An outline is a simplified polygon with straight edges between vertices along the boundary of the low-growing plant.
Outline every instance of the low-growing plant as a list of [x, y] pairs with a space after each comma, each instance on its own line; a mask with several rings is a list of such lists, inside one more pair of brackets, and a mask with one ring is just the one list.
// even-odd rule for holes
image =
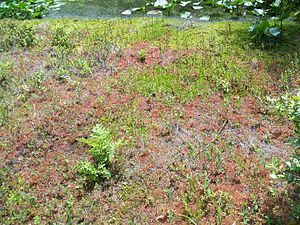
[[2, 168], [0, 164], [0, 224], [24, 224], [33, 213], [35, 207], [37, 203], [36, 198], [34, 192], [34, 188], [27, 183], [22, 177], [16, 174], [8, 167], [3, 167]]
[[282, 178], [286, 180], [290, 183], [293, 183], [300, 187], [300, 155], [298, 154], [296, 154], [288, 159], [281, 170], [278, 174], [272, 174], [271, 177], [275, 179], [278, 178]]
[[0, 24], [0, 37], [1, 35], [0, 44], [0, 52], [2, 51], [6, 51], [12, 48], [17, 47], [21, 48], [30, 47], [34, 44], [35, 36], [35, 32], [32, 26], [27, 26], [29, 25], [15, 23], [10, 21], [11, 22], [5, 22]]
[[296, 96], [294, 96], [289, 93], [287, 93], [283, 95], [279, 98], [275, 98], [267, 97], [267, 101], [269, 105], [270, 105], [277, 115], [279, 117], [287, 116], [289, 120], [294, 121], [295, 126], [295, 130], [296, 132], [300, 130], [300, 125], [298, 119], [299, 114], [298, 109], [299, 105], [300, 91]]
[[297, 95], [290, 97], [287, 95], [284, 99], [286, 103], [287, 107], [279, 107], [280, 110], [288, 115], [289, 119], [293, 121], [295, 129], [295, 136], [292, 140], [292, 143], [295, 147], [295, 154], [288, 158], [283, 165], [276, 169], [273, 169], [273, 173], [270, 175], [274, 179], [283, 179], [290, 183], [295, 187], [294, 191], [295, 195], [291, 201], [293, 205], [292, 207], [293, 211], [292, 213], [295, 220], [299, 222], [300, 216], [299, 218], [300, 206], [299, 202], [300, 184], [300, 156], [299, 152], [300, 148], [300, 91], [298, 91]]
[[73, 48], [74, 46], [74, 45], [69, 33], [67, 33], [63, 27], [58, 27], [60, 28], [57, 28], [52, 39], [51, 44], [53, 46], [63, 47], [68, 48]]
[[140, 58], [141, 62], [145, 62], [147, 55], [147, 49], [145, 48], [140, 50], [139, 50], [138, 54]]
[[202, 221], [204, 215], [206, 215], [213, 210], [215, 210], [215, 224], [222, 224], [223, 214], [227, 214], [230, 208], [231, 197], [229, 193], [220, 191], [214, 192], [210, 187], [210, 179], [206, 170], [203, 175], [199, 174], [195, 177], [187, 175], [187, 179], [188, 183], [186, 192], [182, 195], [182, 200], [184, 204], [184, 211], [185, 209], [184, 218], [193, 224], [199, 224], [195, 222], [199, 222]]
[[94, 182], [111, 178], [112, 174], [109, 168], [111, 167], [115, 153], [115, 150], [124, 142], [120, 139], [114, 143], [112, 134], [109, 129], [106, 128], [99, 124], [97, 124], [92, 129], [93, 133], [91, 134], [89, 138], [82, 138], [76, 139], [80, 142], [85, 143], [92, 148], [90, 148], [89, 153], [93, 156], [92, 161], [80, 161], [78, 165], [78, 173], [85, 177], [88, 182]]

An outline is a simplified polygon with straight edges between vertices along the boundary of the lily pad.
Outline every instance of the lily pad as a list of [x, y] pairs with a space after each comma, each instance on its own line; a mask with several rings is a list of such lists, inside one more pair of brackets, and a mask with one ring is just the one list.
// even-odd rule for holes
[[209, 21], [210, 17], [211, 16], [203, 16], [198, 19], [201, 21]]
[[186, 18], [191, 18], [191, 12], [187, 11], [182, 11], [184, 12], [180, 13], [181, 18], [188, 19]]
[[199, 10], [204, 8], [201, 6], [192, 6], [194, 10]]
[[181, 1], [180, 5], [184, 7], [185, 6], [191, 3], [191, 1]]
[[147, 14], [148, 15], [162, 15], [162, 11], [160, 10], [150, 10], [152, 11], [148, 11]]
[[154, 7], [162, 7], [169, 4], [168, 3], [166, 0], [158, 0], [154, 3]]
[[250, 1], [246, 1], [244, 4], [244, 6], [249, 7], [253, 6], [253, 3]]
[[258, 16], [264, 16], [266, 13], [267, 12], [263, 9], [261, 9], [255, 8], [253, 11], [254, 14]]
[[131, 15], [132, 13], [132, 11], [128, 9], [128, 10], [123, 11], [122, 14], [123, 15]]
[[137, 8], [132, 8], [131, 10], [132, 12], [143, 11], [144, 9], [144, 7], [139, 7]]

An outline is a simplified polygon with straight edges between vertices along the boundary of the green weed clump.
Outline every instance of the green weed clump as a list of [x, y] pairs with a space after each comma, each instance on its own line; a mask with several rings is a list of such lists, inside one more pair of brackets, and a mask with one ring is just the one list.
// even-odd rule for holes
[[291, 104], [292, 110], [290, 114], [292, 120], [294, 124], [295, 130], [295, 138], [292, 139], [292, 143], [295, 147], [296, 149], [296, 153], [284, 164], [286, 164], [284, 169], [281, 173], [280, 175], [290, 183], [296, 184], [299, 192], [300, 190], [300, 156], [299, 152], [300, 146], [300, 91], [299, 91], [296, 96], [292, 96]]
[[122, 143], [121, 139], [113, 143], [113, 138], [111, 132], [106, 128], [99, 124], [93, 127], [93, 132], [89, 138], [79, 138], [78, 141], [84, 143], [85, 143], [91, 147], [89, 153], [93, 156], [92, 161], [80, 161], [78, 165], [78, 173], [85, 177], [87, 181], [91, 182], [95, 182], [99, 180], [103, 180], [111, 178], [112, 175], [109, 169], [111, 167], [113, 160], [115, 151]]
[[294, 126], [295, 133], [295, 137], [291, 139], [292, 146], [295, 146], [295, 153], [285, 161], [283, 165], [275, 169], [274, 173], [270, 175], [274, 179], [282, 179], [293, 185], [294, 189], [293, 191], [294, 195], [291, 195], [290, 200], [293, 205], [293, 210], [292, 214], [294, 215], [295, 220], [299, 221], [300, 217], [300, 205], [299, 201], [300, 187], [300, 151], [299, 153], [300, 147], [300, 91], [298, 91], [297, 95], [294, 96], [287, 94], [279, 99], [272, 99], [272, 103], [275, 105], [275, 109], [280, 112], [284, 114], [293, 122]]
[[28, 217], [32, 212], [37, 202], [32, 190], [33, 188], [28, 185], [20, 176], [14, 174], [10, 168], [6, 167], [0, 168], [0, 224], [23, 224], [27, 221]]
[[267, 99], [269, 103], [274, 109], [277, 115], [277, 116], [281, 117], [286, 116], [289, 120], [293, 122], [294, 126], [295, 134], [295, 138], [292, 139], [292, 144], [296, 147], [296, 151], [300, 146], [300, 90], [299, 92], [298, 90], [297, 95], [292, 95], [288, 93], [287, 93], [279, 98], [273, 98], [267, 97]]
[[73, 48], [74, 46], [74, 45], [69, 34], [65, 31], [63, 27], [58, 27], [60, 28], [57, 28], [54, 34], [51, 44], [53, 46], [63, 47], [68, 48]]
[[9, 50], [12, 48], [17, 47], [21, 48], [32, 47], [34, 43], [35, 37], [35, 32], [32, 26], [27, 26], [29, 25], [15, 23], [15, 22], [8, 21], [0, 24], [0, 37], [1, 35], [0, 44], [0, 52]]

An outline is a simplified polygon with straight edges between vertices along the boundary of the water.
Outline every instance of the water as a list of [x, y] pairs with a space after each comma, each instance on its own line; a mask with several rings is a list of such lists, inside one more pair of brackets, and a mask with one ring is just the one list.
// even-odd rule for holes
[[[59, 18], [76, 18], [80, 19], [85, 18], [104, 18], [121, 17], [125, 18], [129, 16], [122, 15], [122, 12], [128, 9], [143, 6], [150, 0], [61, 0], [66, 4], [62, 6], [61, 5], [61, 9], [57, 11], [52, 10], [46, 17]], [[204, 8], [201, 10], [196, 10], [192, 12], [193, 20], [198, 21], [198, 20], [203, 21], [201, 18], [209, 18], [210, 21], [215, 21], [225, 19], [230, 19], [229, 13], [225, 13], [219, 8], [203, 5]], [[175, 10], [172, 15], [172, 17], [180, 18], [179, 16], [180, 12]], [[129, 17], [136, 16], [145, 16], [147, 13], [134, 13]], [[154, 2], [154, 0], [151, 1]]]
[[118, 17], [122, 17], [121, 13], [127, 9], [136, 7], [144, 5], [144, 4], [149, 1], [145, 0], [63, 0], [62, 2], [67, 3], [62, 6], [60, 10], [56, 11], [51, 10], [47, 17], [58, 18], [66, 17], [77, 18], [105, 18]]

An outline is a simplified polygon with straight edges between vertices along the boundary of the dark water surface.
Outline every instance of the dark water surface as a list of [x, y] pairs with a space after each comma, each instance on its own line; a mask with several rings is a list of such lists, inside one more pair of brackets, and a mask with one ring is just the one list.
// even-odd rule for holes
[[[80, 19], [85, 18], [110, 18], [117, 17], [124, 18], [128, 17], [128, 16], [122, 15], [122, 12], [128, 9], [143, 6], [150, 1], [154, 2], [156, 0], [62, 0], [66, 5], [61, 6], [60, 10], [55, 11], [51, 10], [47, 17], [58, 18], [76, 18]], [[235, 19], [230, 17], [229, 13], [224, 13], [221, 8], [214, 7], [206, 5], [203, 5], [203, 9], [197, 10], [192, 11], [193, 21], [205, 21], [207, 20], [202, 18], [209, 18], [209, 21], [216, 21], [226, 19]], [[180, 18], [180, 9], [179, 11], [175, 9], [171, 16], [171, 17]], [[138, 13], [133, 13], [130, 17], [137, 16], [146, 16], [146, 12], [142, 12]]]
[[145, 0], [63, 0], [62, 2], [67, 3], [62, 6], [60, 10], [56, 11], [51, 10], [47, 17], [61, 18], [61, 17], [84, 18], [105, 18], [118, 17], [122, 17], [121, 13], [127, 9], [136, 7], [144, 5], [144, 4], [149, 1]]

